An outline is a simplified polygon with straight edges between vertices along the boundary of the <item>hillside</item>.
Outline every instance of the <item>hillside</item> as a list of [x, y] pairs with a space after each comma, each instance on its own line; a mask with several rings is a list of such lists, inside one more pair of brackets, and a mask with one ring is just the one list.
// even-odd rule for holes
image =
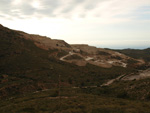
[[147, 62], [150, 62], [150, 53], [149, 55], [150, 51], [150, 48], [146, 48], [148, 49], [139, 50], [141, 49], [128, 49], [118, 50], [114, 50], [117, 51], [131, 57], [138, 59], [143, 59]]
[[51, 50], [56, 51], [53, 53], [53, 57], [60, 59], [62, 61], [75, 64], [79, 66], [84, 66], [89, 63], [90, 64], [106, 68], [109, 68], [113, 66], [117, 66], [126, 67], [131, 65], [132, 64], [128, 61], [132, 61], [133, 65], [138, 67], [139, 66], [144, 64], [145, 62], [142, 60], [131, 58], [125, 55], [115, 51], [98, 48], [87, 45], [70, 45], [64, 41], [63, 40], [59, 40], [53, 39], [47, 37], [36, 35], [29, 34], [19, 31], [18, 32], [22, 38], [33, 41], [34, 44], [38, 47], [45, 50]]
[[[1, 77], [0, 83], [1, 81], [0, 90], [0, 95], [1, 97], [5, 96], [5, 97], [13, 95], [22, 93], [31, 92], [38, 90], [48, 89], [52, 87], [57, 87], [58, 83], [58, 76], [61, 75], [62, 77], [63, 85], [65, 86], [69, 86], [92, 85], [96, 85], [101, 84], [108, 79], [112, 78], [124, 73], [129, 73], [132, 71], [136, 71], [132, 68], [130, 68], [118, 67], [114, 66], [109, 69], [95, 66], [90, 64], [91, 63], [86, 62], [86, 65], [80, 67], [76, 65], [65, 62], [60, 60], [60, 57], [66, 55], [68, 51], [72, 50], [72, 47], [67, 44], [66, 42], [57, 40], [57, 44], [64, 44], [62, 48], [56, 45], [56, 40], [53, 40], [46, 37], [43, 37], [35, 35], [31, 35], [17, 31], [12, 30], [1, 26], [0, 29], [0, 46], [1, 44], [0, 51], [0, 79]], [[39, 42], [40, 46], [36, 44]], [[46, 42], [50, 42], [50, 44], [48, 43]], [[26, 35], [21, 35], [24, 34]], [[74, 53], [77, 54], [79, 53]]]
[[[120, 53], [117, 51], [100, 48], [93, 47], [88, 45], [80, 44], [71, 45], [66, 42], [62, 40], [57, 40], [53, 39], [43, 36], [28, 34], [21, 31], [12, 30], [1, 25], [0, 26], [0, 95], [0, 110], [2, 113], [19, 112], [19, 113], [24, 112], [39, 113], [37, 112], [54, 113], [98, 113], [138, 113], [136, 112], [148, 113], [150, 109], [149, 102], [149, 79], [149, 69], [145, 70], [138, 70], [143, 66], [147, 65], [146, 60], [139, 57], [134, 57], [130, 55]], [[141, 79], [134, 79], [142, 76], [143, 76], [143, 73], [148, 75], [148, 76]], [[107, 83], [112, 80], [115, 80], [109, 85], [102, 85]], [[128, 79], [133, 78], [132, 81]], [[144, 94], [142, 93], [144, 90]]]

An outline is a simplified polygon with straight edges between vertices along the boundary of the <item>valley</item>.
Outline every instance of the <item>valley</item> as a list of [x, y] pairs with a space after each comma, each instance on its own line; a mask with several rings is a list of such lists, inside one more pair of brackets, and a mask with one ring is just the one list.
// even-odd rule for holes
[[0, 109], [1, 113], [64, 113], [149, 113], [150, 109], [150, 91], [149, 93], [150, 85], [150, 52], [149, 48], [142, 50], [115, 50], [99, 48], [85, 44], [69, 44], [63, 40], [53, 39], [44, 36], [29, 34], [23, 32], [10, 29], [0, 25], [0, 96]]

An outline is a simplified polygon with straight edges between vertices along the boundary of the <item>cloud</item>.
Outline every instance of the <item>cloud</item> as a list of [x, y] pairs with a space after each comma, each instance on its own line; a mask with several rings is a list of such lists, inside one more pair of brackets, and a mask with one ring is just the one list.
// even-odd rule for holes
[[1, 0], [0, 3], [0, 12], [5, 14], [10, 13], [10, 11], [11, 5], [10, 0]]
[[[96, 18], [102, 20], [107, 20], [107, 22], [111, 20], [116, 21], [122, 21], [126, 20], [133, 19], [133, 16], [137, 16], [138, 15], [134, 15], [135, 11], [141, 11], [141, 13], [145, 13], [144, 18], [149, 17], [149, 12], [146, 11], [149, 10], [150, 2], [149, 0], [124, 0], [126, 1], [118, 0], [1, 0], [0, 3], [0, 13], [1, 17], [0, 18], [6, 17], [15, 18], [31, 18], [35, 17], [36, 18], [40, 17], [57, 18], [83, 18], [94, 19]], [[146, 8], [144, 7], [147, 6]]]

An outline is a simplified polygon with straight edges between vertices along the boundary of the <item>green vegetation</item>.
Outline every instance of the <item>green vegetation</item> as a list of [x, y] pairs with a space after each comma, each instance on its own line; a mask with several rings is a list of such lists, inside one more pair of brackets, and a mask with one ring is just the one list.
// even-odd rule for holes
[[64, 59], [68, 60], [80, 60], [84, 59], [80, 56], [75, 54], [70, 56], [69, 56]]
[[59, 57], [59, 58], [64, 56], [68, 54], [69, 53], [63, 50], [62, 50], [58, 52], [57, 57]]
[[150, 87], [150, 79], [142, 79], [144, 80], [140, 80], [136, 81], [137, 80], [129, 81], [117, 81], [110, 85], [111, 86], [106, 86], [94, 88], [90, 88], [84, 89], [82, 91], [83, 93], [97, 95], [101, 96], [105, 96], [115, 98], [120, 98], [130, 100], [134, 100], [149, 101], [150, 99], [150, 95], [149, 91]]
[[[44, 50], [39, 48], [35, 45], [33, 41], [24, 39], [22, 35], [17, 32], [0, 26], [0, 63], [0, 112], [3, 113], [68, 113], [149, 113], [150, 109], [150, 95], [149, 91], [150, 87], [150, 79], [146, 79], [138, 81], [117, 81], [109, 86], [101, 87], [102, 84], [121, 75], [126, 74], [137, 72], [137, 69], [133, 68], [133, 65], [126, 68], [114, 66], [111, 68], [103, 68], [89, 64], [85, 66], [81, 67], [68, 63], [58, 60], [58, 57], [61, 57], [69, 53], [62, 50], [54, 49]], [[81, 59], [80, 56], [73, 55], [68, 58], [71, 59]], [[134, 65], [134, 61], [130, 60], [129, 63]], [[105, 53], [101, 52], [99, 54], [108, 55]], [[121, 59], [118, 57], [113, 57], [116, 59]], [[145, 56], [143, 58], [148, 61], [148, 60]], [[87, 54], [85, 53], [81, 51], [82, 54]]]
[[98, 51], [97, 54], [100, 55], [105, 55], [103, 56], [111, 55], [109, 53], [102, 51]]
[[24, 95], [25, 96], [21, 95], [17, 97], [10, 98], [6, 100], [1, 101], [0, 105], [0, 109], [1, 113], [19, 112], [20, 113], [24, 112], [33, 113], [54, 113], [52, 112], [59, 113], [149, 113], [150, 109], [150, 102], [131, 100], [110, 97], [108, 96], [101, 96], [89, 94], [82, 93], [81, 89], [62, 88], [64, 89], [61, 89], [61, 97], [55, 96], [52, 95], [57, 91], [53, 89], [46, 91], [37, 92]]
[[[57, 87], [58, 80], [58, 76], [61, 75], [61, 79], [64, 86], [81, 86], [100, 85], [106, 81], [106, 80], [114, 78], [122, 74], [129, 73], [134, 71], [135, 70], [131, 68], [113, 67], [111, 69], [103, 68], [88, 64], [84, 67], [80, 67], [69, 63], [63, 62], [54, 57], [53, 54], [54, 53], [58, 52], [58, 56], [61, 56], [67, 53], [63, 51], [59, 51], [56, 49], [44, 50], [39, 48], [35, 45], [33, 41], [24, 39], [22, 35], [21, 36], [18, 32], [5, 28], [1, 28], [0, 33], [0, 46], [1, 44], [0, 51], [0, 74], [1, 76], [5, 75], [9, 76], [5, 78], [0, 78], [1, 83], [0, 88], [0, 97], [6, 97], [17, 94], [22, 94], [35, 91], [49, 88], [48, 89], [52, 88]], [[74, 56], [72, 57], [79, 58], [78, 56]]]
[[150, 48], [149, 48], [142, 50], [134, 49], [130, 49], [118, 50], [114, 50], [117, 51], [131, 57], [138, 59], [143, 59], [147, 62], [148, 61], [149, 63], [150, 59], [150, 53], [149, 55], [150, 51]]

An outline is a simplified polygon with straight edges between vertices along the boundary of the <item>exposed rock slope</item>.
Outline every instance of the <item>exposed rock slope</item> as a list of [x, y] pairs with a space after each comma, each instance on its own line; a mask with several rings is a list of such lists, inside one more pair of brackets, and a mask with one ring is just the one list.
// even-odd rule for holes
[[63, 40], [59, 40], [53, 39], [43, 36], [28, 34], [21, 31], [9, 30], [8, 28], [4, 28], [1, 24], [0, 28], [3, 29], [4, 29], [8, 32], [12, 32], [17, 33], [18, 37], [28, 40], [29, 40], [33, 41], [36, 46], [42, 49], [49, 51], [53, 51], [54, 52], [49, 55], [52, 56], [66, 62], [73, 63], [79, 66], [85, 66], [87, 63], [102, 67], [109, 68], [113, 66], [120, 66], [126, 68], [127, 66], [131, 66], [131, 65], [136, 67], [137, 66], [145, 64], [143, 60], [137, 60], [127, 56], [118, 52], [106, 49], [98, 48], [92, 46], [84, 45], [70, 45], [64, 41]]
[[[130, 62], [128, 61], [133, 61], [135, 66], [141, 65], [145, 63], [144, 61], [140, 60], [134, 59], [125, 55], [115, 51], [103, 49], [104, 48], [97, 48], [92, 46], [86, 45], [79, 45], [75, 44], [77, 45], [71, 45], [73, 50], [72, 51], [73, 55], [75, 54], [81, 57], [80, 61], [84, 62], [82, 63], [84, 64], [88, 63], [102, 67], [104, 67], [109, 68], [113, 66], [117, 66], [126, 67], [130, 65]], [[72, 60], [74, 59], [70, 59], [70, 63], [71, 61]], [[74, 60], [73, 62], [75, 62]]]
[[23, 38], [27, 39], [32, 40], [34, 41], [35, 45], [41, 48], [46, 50], [51, 49], [64, 49], [66, 50], [72, 47], [69, 45], [69, 44], [62, 40], [58, 40], [49, 38], [45, 36], [34, 35], [25, 33], [23, 32], [19, 32], [23, 37]]

